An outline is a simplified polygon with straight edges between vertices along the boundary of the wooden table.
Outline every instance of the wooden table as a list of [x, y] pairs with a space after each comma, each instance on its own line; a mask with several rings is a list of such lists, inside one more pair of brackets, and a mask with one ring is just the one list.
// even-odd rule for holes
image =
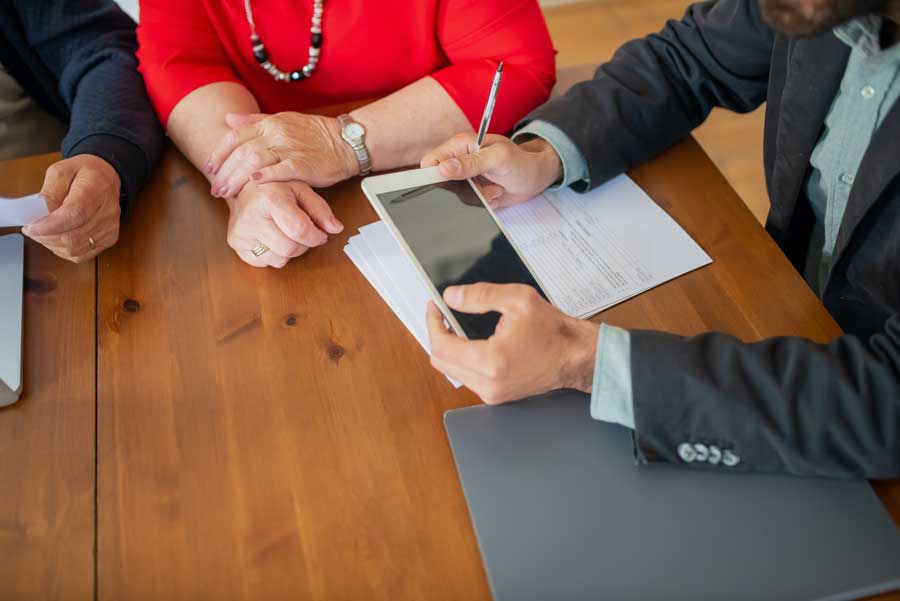
[[[28, 389], [19, 406], [0, 412], [0, 476], [5, 488], [0, 500], [0, 591], [12, 584], [13, 598], [108, 599], [489, 599], [489, 590], [442, 423], [443, 411], [479, 402], [468, 390], [456, 390], [430, 366], [423, 351], [342, 252], [346, 238], [376, 217], [353, 180], [323, 192], [347, 230], [280, 271], [255, 269], [243, 264], [225, 244], [226, 208], [209, 196], [206, 181], [172, 148], [122, 233], [121, 243], [96, 262], [96, 314], [93, 309], [93, 266], [74, 267], [29, 246], [29, 274], [51, 274], [58, 287], [28, 294], [26, 336]], [[604, 322], [690, 334], [712, 329], [727, 331], [748, 340], [791, 333], [825, 341], [840, 333], [837, 326], [700, 148], [691, 138], [630, 174], [714, 258], [714, 263], [602, 313]], [[45, 160], [0, 164], [0, 175], [21, 174], [19, 193], [36, 189]], [[900, 524], [900, 482], [875, 487]], [[96, 391], [93, 380], [94, 315], [96, 319]]]
[[[29, 240], [26, 244], [24, 314], [24, 391], [18, 403], [0, 410], [0, 599], [91, 599], [94, 590], [95, 486], [96, 266], [92, 263], [76, 265], [56, 259], [51, 253]], [[19, 196], [39, 191], [45, 170], [58, 156], [50, 155], [0, 163], [0, 196]]]

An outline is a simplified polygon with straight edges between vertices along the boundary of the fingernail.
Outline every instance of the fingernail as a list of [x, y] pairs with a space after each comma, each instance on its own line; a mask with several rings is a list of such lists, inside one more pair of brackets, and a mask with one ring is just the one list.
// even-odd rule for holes
[[251, 178], [256, 181], [262, 179], [262, 174], [259, 172], [254, 172], [253, 174], [252, 172]]
[[219, 197], [220, 195], [220, 187], [218, 186], [213, 186], [211, 189], [211, 195], [215, 197]]
[[453, 172], [458, 172], [461, 168], [461, 163], [457, 158], [453, 158], [445, 161], [445, 163], [449, 169]]
[[445, 289], [443, 296], [444, 299], [447, 304], [453, 306], [459, 305], [463, 299], [463, 291], [461, 287], [457, 286], [452, 286]]
[[332, 216], [328, 218], [328, 223], [330, 230], [331, 228], [332, 233], [340, 233], [344, 229], [343, 225], [336, 217]]

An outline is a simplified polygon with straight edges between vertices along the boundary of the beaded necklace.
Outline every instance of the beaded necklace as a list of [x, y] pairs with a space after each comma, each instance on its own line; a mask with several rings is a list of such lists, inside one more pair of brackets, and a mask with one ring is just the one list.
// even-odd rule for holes
[[321, 47], [323, 39], [322, 30], [322, 21], [324, 0], [314, 0], [311, 28], [311, 39], [307, 64], [300, 69], [288, 72], [282, 70], [271, 62], [264, 44], [257, 33], [251, 6], [251, 0], [244, 0], [244, 6], [251, 33], [251, 42], [254, 56], [257, 62], [277, 81], [289, 81], [294, 82], [301, 81], [311, 76], [315, 69], [319, 60]]

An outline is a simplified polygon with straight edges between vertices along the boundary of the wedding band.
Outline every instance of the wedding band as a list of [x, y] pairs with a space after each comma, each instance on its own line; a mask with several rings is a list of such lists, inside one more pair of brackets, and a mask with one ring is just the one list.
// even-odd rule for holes
[[89, 244], [91, 249], [95, 249], [96, 245], [95, 242], [92, 237], [89, 237], [88, 240]]
[[261, 243], [254, 247], [251, 251], [254, 256], [259, 257], [261, 256], [270, 250], [268, 247]]

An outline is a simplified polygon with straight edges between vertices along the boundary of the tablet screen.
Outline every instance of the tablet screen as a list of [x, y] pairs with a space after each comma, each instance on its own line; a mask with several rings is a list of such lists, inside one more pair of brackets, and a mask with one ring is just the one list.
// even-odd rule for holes
[[[447, 181], [428, 185], [378, 194], [378, 199], [439, 293], [449, 286], [480, 282], [528, 284], [542, 294], [540, 287], [472, 187], [467, 181]], [[492, 334], [500, 317], [496, 312], [481, 315], [465, 314], [454, 311], [454, 315], [469, 339], [485, 339]]]

